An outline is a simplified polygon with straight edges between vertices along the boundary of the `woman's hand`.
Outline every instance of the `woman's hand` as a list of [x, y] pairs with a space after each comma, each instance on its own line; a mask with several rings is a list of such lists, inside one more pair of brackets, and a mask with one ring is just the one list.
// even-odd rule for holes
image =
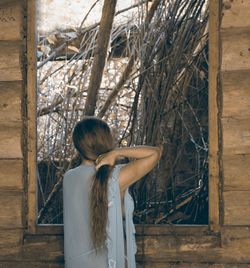
[[101, 166], [106, 165], [108, 165], [113, 166], [115, 163], [117, 155], [116, 154], [114, 150], [100, 155], [99, 155], [95, 162], [96, 166], [96, 170], [98, 170]]

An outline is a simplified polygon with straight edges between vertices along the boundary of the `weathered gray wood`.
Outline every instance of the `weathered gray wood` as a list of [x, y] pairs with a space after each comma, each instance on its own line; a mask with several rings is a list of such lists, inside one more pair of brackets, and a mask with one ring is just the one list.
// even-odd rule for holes
[[222, 28], [241, 27], [245, 27], [250, 26], [250, 1], [246, 0], [242, 1], [242, 0], [227, 0], [223, 1], [224, 5], [222, 21]]
[[8, 1], [1, 1], [0, 4], [0, 40], [22, 40], [23, 38], [23, 5], [22, 1], [14, 0], [16, 1], [10, 0]]
[[226, 156], [230, 156], [240, 154], [250, 154], [250, 127], [249, 118], [244, 119], [226, 118], [222, 118], [223, 140], [223, 155]]
[[21, 130], [22, 132], [21, 124], [18, 124], [14, 122], [6, 122], [6, 124], [2, 123], [1, 122], [0, 135], [0, 158], [22, 158], [21, 145]]
[[21, 160], [14, 160], [10, 159], [6, 160], [0, 159], [0, 189], [5, 189], [9, 190], [14, 189], [21, 190], [23, 187], [22, 179], [23, 165], [23, 161]]
[[250, 225], [250, 191], [228, 191], [223, 193], [224, 205], [224, 224], [227, 225]]
[[224, 181], [224, 191], [228, 191], [229, 190], [233, 191], [235, 190], [250, 191], [250, 167], [249, 169], [250, 163], [250, 154], [248, 155], [242, 155], [224, 156], [223, 159]]
[[235, 71], [225, 72], [222, 73], [223, 101], [223, 114], [222, 112], [223, 117], [246, 118], [250, 118], [250, 69], [248, 70]]
[[0, 126], [2, 121], [6, 122], [11, 121], [21, 121], [21, 104], [22, 90], [22, 86], [21, 82], [0, 82], [0, 97], [1, 95], [0, 102]]
[[22, 80], [21, 64], [22, 44], [18, 42], [13, 42], [1, 41], [0, 44], [0, 81], [11, 81]]
[[22, 221], [23, 203], [23, 199], [22, 192], [4, 191], [0, 191], [0, 205], [1, 203], [0, 210], [0, 228], [6, 226], [10, 228], [18, 227], [22, 227], [23, 225]]
[[227, 30], [222, 32], [222, 64], [221, 69], [224, 71], [243, 70], [250, 69], [250, 52], [249, 48], [250, 40], [250, 27], [246, 27], [248, 28], [231, 29], [227, 29]]

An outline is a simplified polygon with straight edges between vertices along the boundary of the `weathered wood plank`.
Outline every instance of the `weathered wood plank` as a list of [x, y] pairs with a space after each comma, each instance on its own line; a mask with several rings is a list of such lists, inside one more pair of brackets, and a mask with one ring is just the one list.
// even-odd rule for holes
[[36, 233], [36, 185], [37, 187], [36, 180], [33, 179], [36, 175], [36, 111], [37, 106], [36, 101], [36, 93], [34, 89], [37, 87], [36, 75], [37, 71], [36, 64], [36, 49], [37, 51], [36, 42], [36, 5], [36, 1], [28, 1], [27, 4], [27, 66], [27, 104], [28, 102], [27, 113], [28, 118], [27, 127], [27, 136], [29, 137], [27, 147], [28, 145], [27, 152], [28, 176], [28, 208], [29, 212], [28, 217], [28, 226], [29, 232]]
[[224, 191], [228, 191], [228, 190], [232, 191], [235, 190], [250, 191], [250, 167], [249, 169], [250, 161], [250, 155], [235, 155], [231, 156], [223, 156], [223, 160], [224, 180]]
[[156, 263], [148, 262], [144, 265], [139, 263], [135, 266], [138, 268], [181, 268], [250, 268], [250, 264], [235, 264], [211, 263], [194, 263], [180, 262], [170, 263], [164, 262], [166, 263], [162, 263], [154, 262]]
[[10, 82], [0, 82], [0, 97], [1, 95], [0, 102], [0, 125], [2, 121], [6, 122], [11, 121], [21, 121], [21, 102], [22, 90], [22, 86], [21, 82], [14, 82], [8, 83]]
[[17, 189], [21, 190], [23, 187], [22, 179], [23, 167], [23, 161], [21, 160], [14, 160], [10, 159], [6, 160], [0, 159], [0, 189], [5, 189], [9, 190], [13, 189]]
[[209, 231], [209, 227], [206, 225], [175, 225], [147, 224], [143, 225], [137, 224], [135, 225], [136, 231], [136, 235], [139, 236], [143, 235], [144, 236], [154, 236], [171, 235], [175, 234], [178, 236], [192, 236], [190, 235], [196, 236], [200, 236], [205, 235], [210, 232]]
[[7, 122], [5, 126], [2, 122], [1, 124], [0, 133], [0, 158], [22, 158], [21, 143], [21, 133], [22, 129], [20, 124]]
[[[63, 236], [61, 235], [57, 236], [53, 235], [26, 235], [24, 239], [24, 243], [23, 246], [22, 251], [23, 258], [27, 260], [46, 261], [51, 261], [62, 262], [64, 261], [63, 250]], [[43, 254], [40, 253], [42, 252]]]
[[223, 31], [222, 36], [222, 63], [221, 67], [222, 71], [245, 70], [249, 70], [250, 68], [250, 49], [249, 51], [250, 43], [250, 27], [246, 27], [248, 28], [238, 28], [233, 30], [229, 30]]
[[242, 1], [243, 0], [225, 0], [224, 3], [223, 13], [222, 22], [222, 28], [239, 27], [245, 27], [250, 26], [250, 1], [246, 0]]
[[10, 0], [5, 2], [1, 1], [0, 4], [0, 40], [22, 40], [23, 38], [23, 18], [24, 20], [23, 11], [23, 5], [22, 1], [18, 1], [18, 0], [13, 1]]
[[0, 44], [0, 81], [11, 81], [22, 80], [21, 61], [22, 47], [21, 43], [17, 42], [13, 42], [1, 41]]
[[222, 118], [223, 138], [223, 155], [226, 156], [230, 156], [240, 154], [250, 154], [250, 123], [249, 118], [244, 119], [226, 118]]
[[9, 262], [11, 261], [5, 262], [0, 263], [0, 267], [3, 268], [64, 268], [64, 263], [60, 263], [44, 262], [26, 261], [22, 260], [24, 261], [17, 261]]
[[0, 194], [0, 205], [1, 203], [0, 210], [0, 223], [1, 227], [5, 226], [10, 227], [22, 227], [23, 223], [22, 222], [23, 202], [23, 199], [22, 192], [5, 191], [1, 191]]
[[[4, 257], [16, 255], [20, 253], [22, 240], [23, 230], [21, 229], [0, 229], [0, 257]], [[2, 267], [1, 265], [0, 263], [0, 267]]]
[[228, 191], [223, 193], [224, 203], [224, 224], [227, 225], [250, 225], [250, 191]]
[[223, 114], [222, 112], [223, 117], [245, 118], [249, 118], [250, 116], [250, 70], [239, 71], [222, 72], [222, 76], [223, 100]]
[[220, 1], [214, 0], [209, 0], [209, 7], [211, 11], [209, 17], [209, 83], [209, 99], [208, 103], [209, 117], [209, 151], [209, 219], [211, 231], [212, 230], [217, 232], [220, 228], [219, 203], [219, 191], [218, 187], [219, 183], [219, 174], [220, 170], [218, 158], [219, 156], [219, 126], [218, 115], [220, 112], [217, 99], [218, 93], [217, 91], [218, 87], [218, 77], [220, 70], [220, 60], [219, 47], [220, 41], [219, 37], [220, 19]]

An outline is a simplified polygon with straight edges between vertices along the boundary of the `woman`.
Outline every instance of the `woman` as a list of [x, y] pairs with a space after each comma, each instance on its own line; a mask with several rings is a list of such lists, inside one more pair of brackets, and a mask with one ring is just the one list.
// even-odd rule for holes
[[[110, 130], [107, 124], [102, 120], [95, 117], [86, 117], [75, 125], [72, 137], [74, 145], [82, 160], [81, 165], [64, 173], [63, 186], [64, 222], [64, 244], [65, 268], [104, 268], [109, 267], [120, 268], [124, 268], [126, 262], [126, 267], [131, 268], [135, 267], [135, 256], [136, 248], [134, 235], [135, 231], [132, 218], [134, 209], [132, 197], [129, 195], [128, 187], [153, 169], [156, 164], [159, 160], [162, 152], [162, 147], [141, 146], [128, 148], [115, 148], [113, 138]], [[120, 165], [115, 165], [116, 160], [123, 157], [130, 158], [136, 159], [128, 164]], [[126, 218], [123, 224], [123, 218]]]

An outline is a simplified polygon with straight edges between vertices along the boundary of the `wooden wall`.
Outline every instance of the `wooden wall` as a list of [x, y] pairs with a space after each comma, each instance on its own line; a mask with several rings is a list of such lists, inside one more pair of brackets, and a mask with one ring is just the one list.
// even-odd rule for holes
[[[213, 75], [210, 84], [216, 86], [218, 133], [219, 158], [218, 167], [219, 176], [217, 181], [219, 192], [213, 194], [218, 196], [220, 217], [218, 230], [214, 231], [208, 226], [137, 226], [137, 234], [138, 252], [137, 257], [138, 267], [165, 268], [237, 268], [250, 268], [250, 124], [250, 0], [230, 0], [224, 2], [222, 23], [219, 31], [215, 31], [214, 46], [216, 45], [217, 36], [221, 38], [215, 54], [211, 58], [211, 62], [218, 60], [221, 64], [221, 69], [217, 68], [212, 69]], [[27, 228], [28, 199], [27, 192], [28, 186], [31, 182], [27, 180], [27, 152], [25, 140], [30, 139], [27, 135], [27, 111], [30, 107], [27, 102], [27, 65], [26, 48], [27, 44], [26, 33], [27, 19], [26, 0], [0, 0], [0, 205], [0, 267], [63, 267], [63, 233], [56, 234], [43, 232], [37, 233], [30, 233]], [[216, 0], [210, 0], [211, 4], [210, 15], [216, 17]]]

